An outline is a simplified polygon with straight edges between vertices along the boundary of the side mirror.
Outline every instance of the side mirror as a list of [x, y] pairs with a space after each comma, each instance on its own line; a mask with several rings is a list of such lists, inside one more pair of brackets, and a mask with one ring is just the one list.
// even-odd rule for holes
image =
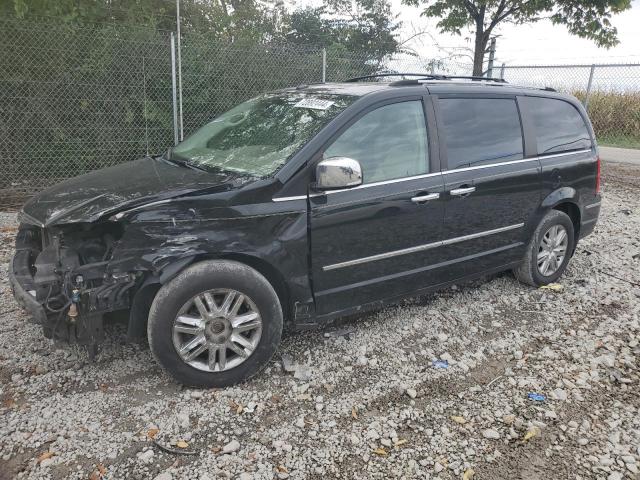
[[315, 190], [327, 190], [354, 187], [362, 184], [362, 170], [360, 164], [357, 160], [346, 157], [332, 157], [318, 162], [316, 169], [316, 177]]

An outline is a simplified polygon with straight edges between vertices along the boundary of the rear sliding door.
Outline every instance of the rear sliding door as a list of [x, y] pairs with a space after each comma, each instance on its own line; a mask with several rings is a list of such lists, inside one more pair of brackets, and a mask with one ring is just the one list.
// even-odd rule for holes
[[435, 103], [444, 187], [444, 205], [445, 213], [443, 229], [444, 244], [441, 249], [442, 259], [448, 266], [442, 269], [441, 280], [445, 281], [511, 264], [521, 259], [528, 238], [525, 226], [534, 215], [540, 201], [541, 189], [539, 162], [533, 153], [526, 155], [520, 111], [515, 96], [469, 97], [440, 95]]

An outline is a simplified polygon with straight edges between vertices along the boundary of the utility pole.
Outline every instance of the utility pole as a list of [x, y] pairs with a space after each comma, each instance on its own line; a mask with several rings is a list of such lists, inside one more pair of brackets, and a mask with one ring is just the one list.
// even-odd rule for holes
[[496, 37], [492, 37], [490, 41], [489, 53], [487, 73], [487, 78], [492, 78], [493, 76], [493, 69], [495, 56], [496, 46]]

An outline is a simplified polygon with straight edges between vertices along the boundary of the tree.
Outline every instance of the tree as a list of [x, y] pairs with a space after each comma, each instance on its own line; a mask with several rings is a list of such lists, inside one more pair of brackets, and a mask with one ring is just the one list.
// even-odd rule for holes
[[402, 0], [405, 4], [417, 6], [424, 5], [423, 16], [439, 18], [438, 26], [442, 32], [458, 34], [467, 27], [473, 30], [475, 38], [474, 44], [473, 75], [482, 76], [484, 56], [491, 36], [500, 24], [508, 22], [517, 24], [532, 23], [547, 17], [554, 24], [565, 26], [571, 34], [592, 40], [599, 46], [610, 47], [618, 43], [616, 28], [611, 25], [610, 18], [612, 14], [621, 12], [631, 7], [631, 0], [563, 0], [555, 2], [548, 0]]
[[327, 0], [320, 7], [299, 9], [293, 12], [289, 19], [289, 26], [291, 30], [285, 34], [287, 40], [295, 43], [311, 45], [332, 50], [342, 50], [376, 58], [395, 53], [401, 49], [396, 36], [401, 25], [391, 11], [389, 2], [384, 0]]

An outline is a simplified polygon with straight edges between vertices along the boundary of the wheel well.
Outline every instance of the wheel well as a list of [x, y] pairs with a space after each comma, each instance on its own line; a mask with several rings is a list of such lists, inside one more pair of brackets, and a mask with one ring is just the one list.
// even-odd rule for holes
[[289, 293], [288, 288], [283, 276], [277, 269], [267, 262], [259, 258], [248, 255], [232, 253], [223, 255], [207, 255], [197, 256], [192, 264], [204, 260], [216, 259], [223, 260], [231, 260], [239, 262], [249, 266], [257, 271], [265, 277], [273, 287], [279, 299], [285, 321], [293, 317], [290, 316]]
[[569, 216], [573, 224], [574, 230], [574, 235], [576, 242], [579, 237], [579, 234], [581, 222], [580, 215], [580, 211], [577, 205], [573, 203], [569, 202], [565, 202], [557, 205], [552, 208], [555, 210], [561, 211]]

